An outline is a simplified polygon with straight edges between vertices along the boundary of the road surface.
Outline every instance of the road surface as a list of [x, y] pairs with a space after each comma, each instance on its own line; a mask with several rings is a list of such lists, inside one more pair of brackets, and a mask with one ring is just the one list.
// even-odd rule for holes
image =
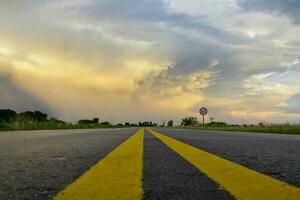
[[184, 199], [191, 200], [202, 199], [300, 199], [300, 136], [290, 135], [226, 132], [218, 132], [160, 128], [148, 129], [129, 128], [125, 129], [62, 130], [54, 131], [0, 132], [0, 200], [40, 200], [53, 199], [58, 200], [79, 199], [83, 200], [88, 199]]

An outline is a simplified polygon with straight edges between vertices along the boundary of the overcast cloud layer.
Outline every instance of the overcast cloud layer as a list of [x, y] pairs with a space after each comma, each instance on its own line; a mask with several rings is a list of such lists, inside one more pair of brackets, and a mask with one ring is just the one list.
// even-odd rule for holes
[[300, 4], [296, 1], [238, 0], [93, 0], [13, 0], [0, 2], [0, 107], [15, 109], [19, 111], [38, 109], [65, 120], [75, 121], [81, 118], [99, 116], [102, 120], [121, 121], [152, 120], [159, 122], [170, 119], [178, 120], [188, 115], [196, 115], [200, 106], [208, 106], [210, 115], [218, 121], [224, 121], [236, 123], [251, 123], [260, 121], [277, 122], [299, 122], [300, 110]]

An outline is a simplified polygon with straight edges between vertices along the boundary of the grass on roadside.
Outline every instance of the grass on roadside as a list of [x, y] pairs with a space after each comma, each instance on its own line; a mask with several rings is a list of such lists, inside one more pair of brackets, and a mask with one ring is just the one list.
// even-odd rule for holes
[[205, 130], [227, 131], [246, 132], [250, 132], [269, 133], [288, 134], [300, 135], [300, 127], [299, 125], [281, 124], [272, 124], [270, 125], [261, 126], [257, 125], [252, 125], [236, 126], [238, 125], [230, 126], [231, 125], [223, 126], [211, 126], [207, 125], [203, 126], [199, 125], [193, 126], [177, 126], [176, 128], [190, 129]]
[[45, 130], [66, 129], [82, 129], [103, 128], [117, 128], [122, 127], [119, 125], [111, 125], [91, 124], [82, 124], [76, 123], [78, 124], [67, 123], [63, 122], [51, 121], [40, 122], [29, 119], [18, 117], [17, 119], [9, 122], [0, 123], [0, 131], [8, 131], [29, 130]]

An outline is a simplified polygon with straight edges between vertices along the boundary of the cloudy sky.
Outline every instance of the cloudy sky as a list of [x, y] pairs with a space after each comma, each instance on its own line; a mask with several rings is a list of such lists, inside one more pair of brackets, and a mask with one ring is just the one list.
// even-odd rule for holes
[[276, 122], [300, 122], [300, 2], [295, 0], [115, 0], [10, 0], [0, 2], [0, 108], [10, 108], [18, 111], [33, 110], [41, 110], [61, 119], [72, 121], [82, 118], [98, 116], [102, 120], [119, 121], [154, 120], [158, 122], [170, 119], [179, 120], [183, 117], [190, 115], [198, 116], [198, 107], [207, 106], [210, 114], [217, 120], [238, 123], [249, 123], [261, 121]]

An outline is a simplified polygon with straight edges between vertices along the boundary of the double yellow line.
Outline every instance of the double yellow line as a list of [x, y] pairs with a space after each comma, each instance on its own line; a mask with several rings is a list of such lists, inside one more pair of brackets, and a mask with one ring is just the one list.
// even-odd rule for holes
[[141, 177], [142, 177], [143, 156], [143, 152], [144, 130], [140, 130], [132, 136], [103, 159], [72, 184], [54, 198], [56, 200], [135, 200], [142, 199], [143, 194]]
[[[139, 200], [143, 198], [142, 180], [143, 154], [144, 129], [141, 129], [107, 156], [101, 161], [93, 167], [81, 177], [54, 198], [56, 200]], [[300, 200], [300, 189], [296, 187], [257, 172], [194, 147], [164, 135], [156, 131], [149, 130], [154, 136], [160, 140], [190, 163], [217, 183], [225, 190], [232, 194], [236, 199], [247, 200]]]

